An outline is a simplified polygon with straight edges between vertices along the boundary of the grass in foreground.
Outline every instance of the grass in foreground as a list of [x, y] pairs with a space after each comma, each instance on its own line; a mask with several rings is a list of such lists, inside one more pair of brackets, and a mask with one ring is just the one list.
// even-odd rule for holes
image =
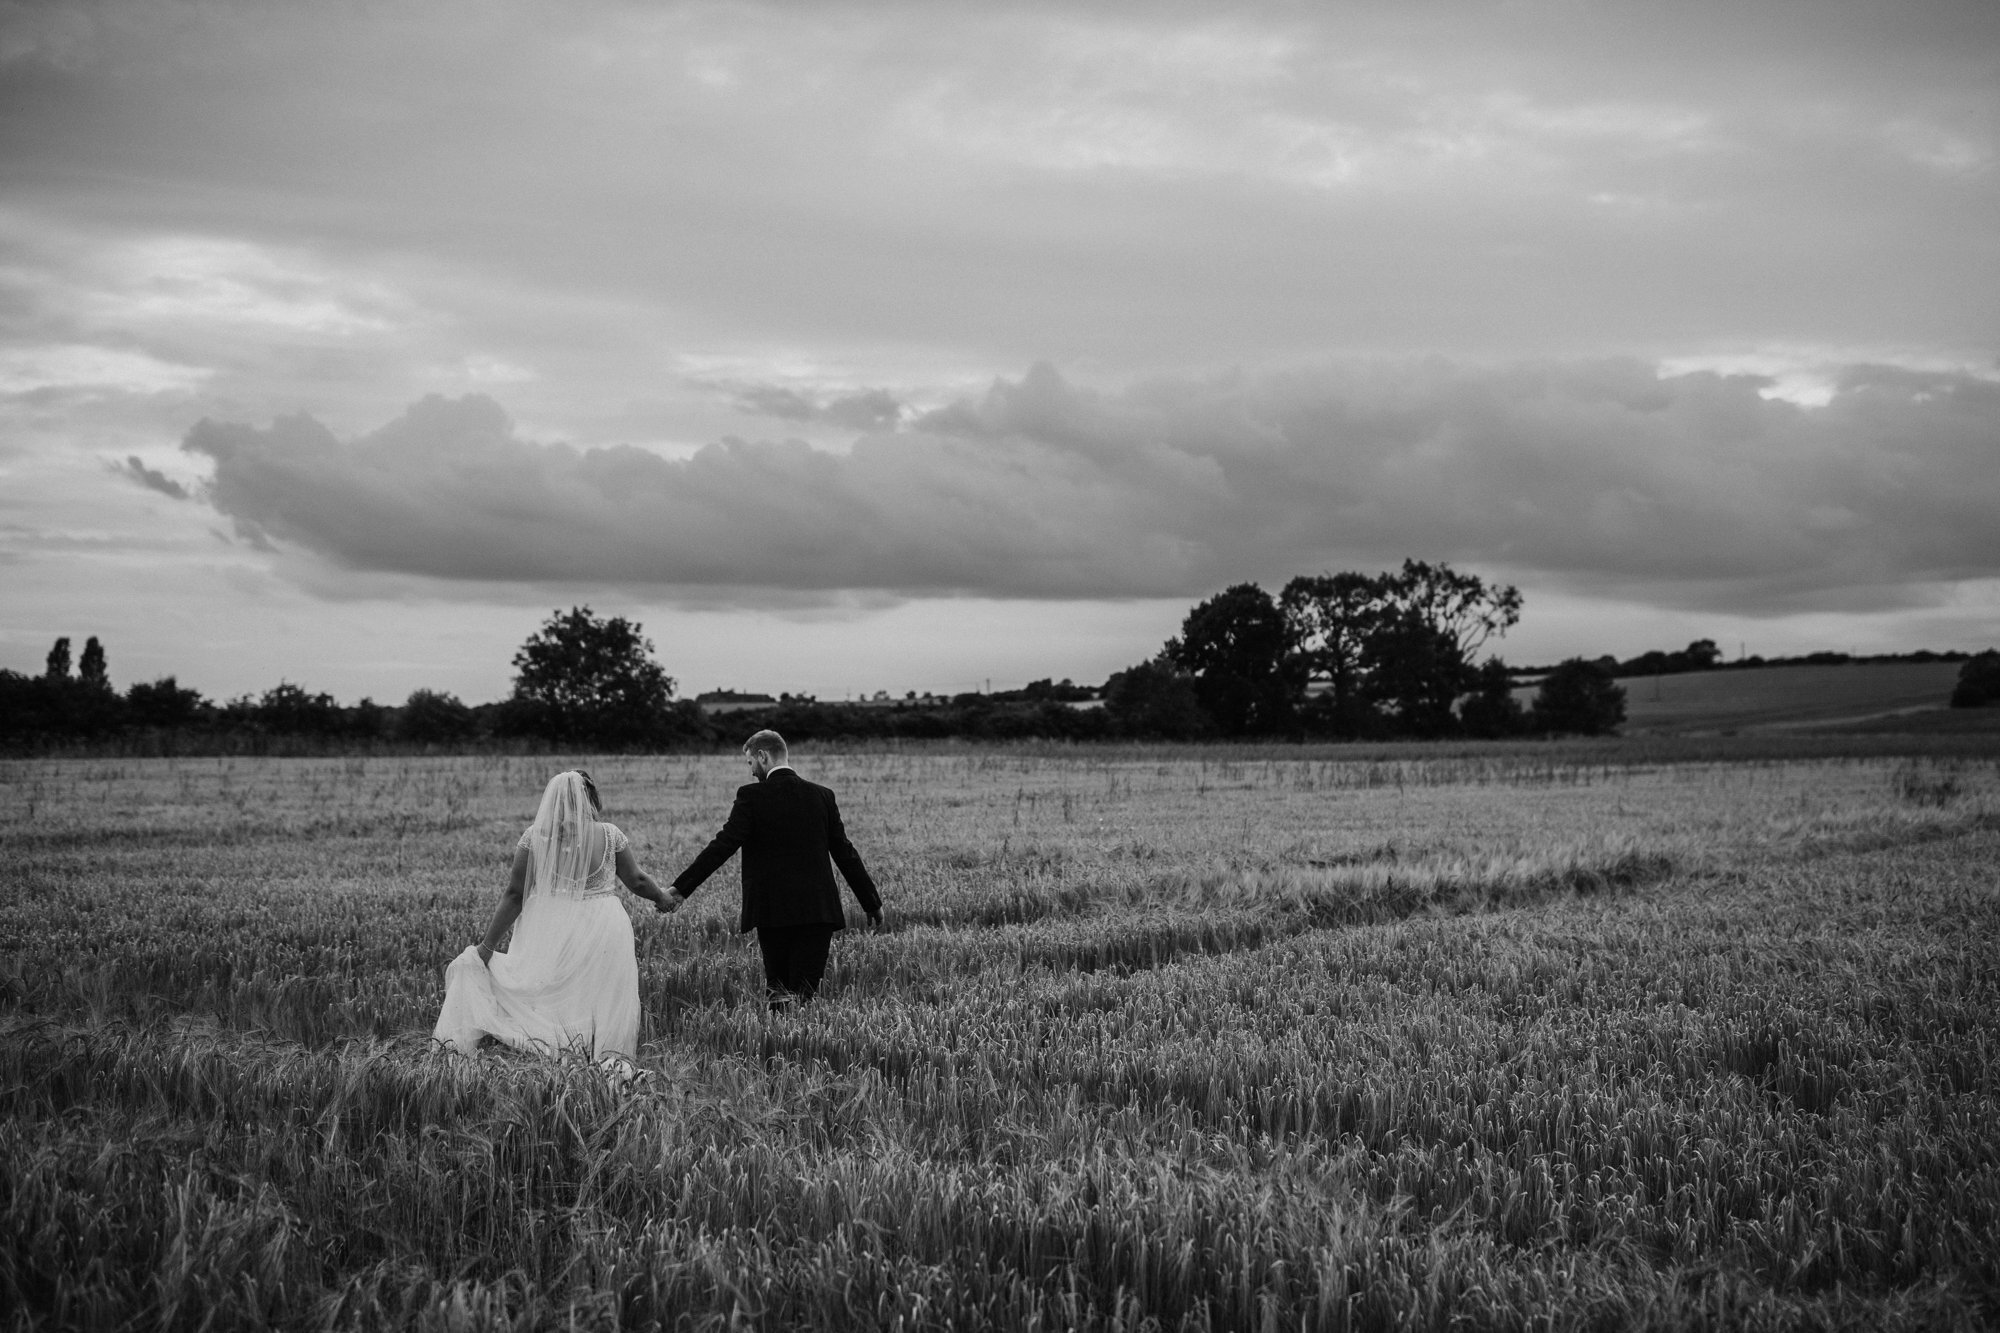
[[[427, 1050], [443, 961], [478, 929], [541, 772], [435, 762], [29, 765], [7, 771], [3, 827], [21, 876], [0, 907], [1, 1302], [14, 1325], [884, 1327], [1981, 1327], [2000, 1319], [2000, 894], [1994, 765], [1881, 761], [1611, 767], [1474, 760], [1411, 764], [1119, 762], [978, 755], [821, 759], [900, 914], [895, 932], [841, 940], [834, 991], [802, 1016], [764, 1015], [751, 950], [728, 929], [734, 893], [707, 894], [691, 929], [642, 925], [642, 979], [652, 1008], [647, 1080], [622, 1093], [582, 1066], [499, 1055], [464, 1061]], [[720, 762], [615, 761], [595, 768], [656, 870], [693, 851], [735, 775]]]

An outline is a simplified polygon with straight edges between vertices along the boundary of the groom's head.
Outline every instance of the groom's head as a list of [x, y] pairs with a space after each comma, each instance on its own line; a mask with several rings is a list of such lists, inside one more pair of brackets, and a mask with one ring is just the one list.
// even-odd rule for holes
[[765, 729], [755, 733], [744, 743], [743, 752], [750, 765], [754, 777], [761, 781], [773, 768], [788, 764], [788, 753], [786, 743], [776, 731]]

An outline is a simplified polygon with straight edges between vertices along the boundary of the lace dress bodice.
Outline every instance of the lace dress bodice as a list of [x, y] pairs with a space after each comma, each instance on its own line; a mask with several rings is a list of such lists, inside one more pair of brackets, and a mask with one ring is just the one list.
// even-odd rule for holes
[[[615, 825], [602, 820], [592, 826], [591, 870], [582, 893], [578, 896], [582, 898], [596, 898], [612, 893], [618, 884], [615, 868], [616, 854], [629, 846], [629, 838]], [[517, 848], [529, 850], [532, 856], [532, 827], [517, 840]], [[601, 855], [596, 840], [599, 834], [603, 837]], [[535, 880], [531, 867], [529, 879], [531, 890]]]

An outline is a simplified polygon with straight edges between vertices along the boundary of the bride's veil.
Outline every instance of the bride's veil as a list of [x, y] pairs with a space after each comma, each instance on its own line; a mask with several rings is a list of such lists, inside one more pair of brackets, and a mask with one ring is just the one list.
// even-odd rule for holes
[[535, 820], [529, 831], [534, 894], [581, 898], [593, 873], [600, 867], [610, 848], [597, 823], [597, 810], [587, 775], [568, 770], [553, 777], [545, 788]]

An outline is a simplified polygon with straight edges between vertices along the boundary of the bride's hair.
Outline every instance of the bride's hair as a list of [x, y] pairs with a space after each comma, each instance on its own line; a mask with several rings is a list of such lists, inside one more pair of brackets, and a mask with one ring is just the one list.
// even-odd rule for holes
[[611, 855], [607, 826], [600, 823], [601, 805], [593, 780], [581, 770], [565, 770], [551, 778], [544, 791], [535, 819], [524, 840], [533, 857], [534, 894], [577, 898], [587, 892], [589, 881]]

